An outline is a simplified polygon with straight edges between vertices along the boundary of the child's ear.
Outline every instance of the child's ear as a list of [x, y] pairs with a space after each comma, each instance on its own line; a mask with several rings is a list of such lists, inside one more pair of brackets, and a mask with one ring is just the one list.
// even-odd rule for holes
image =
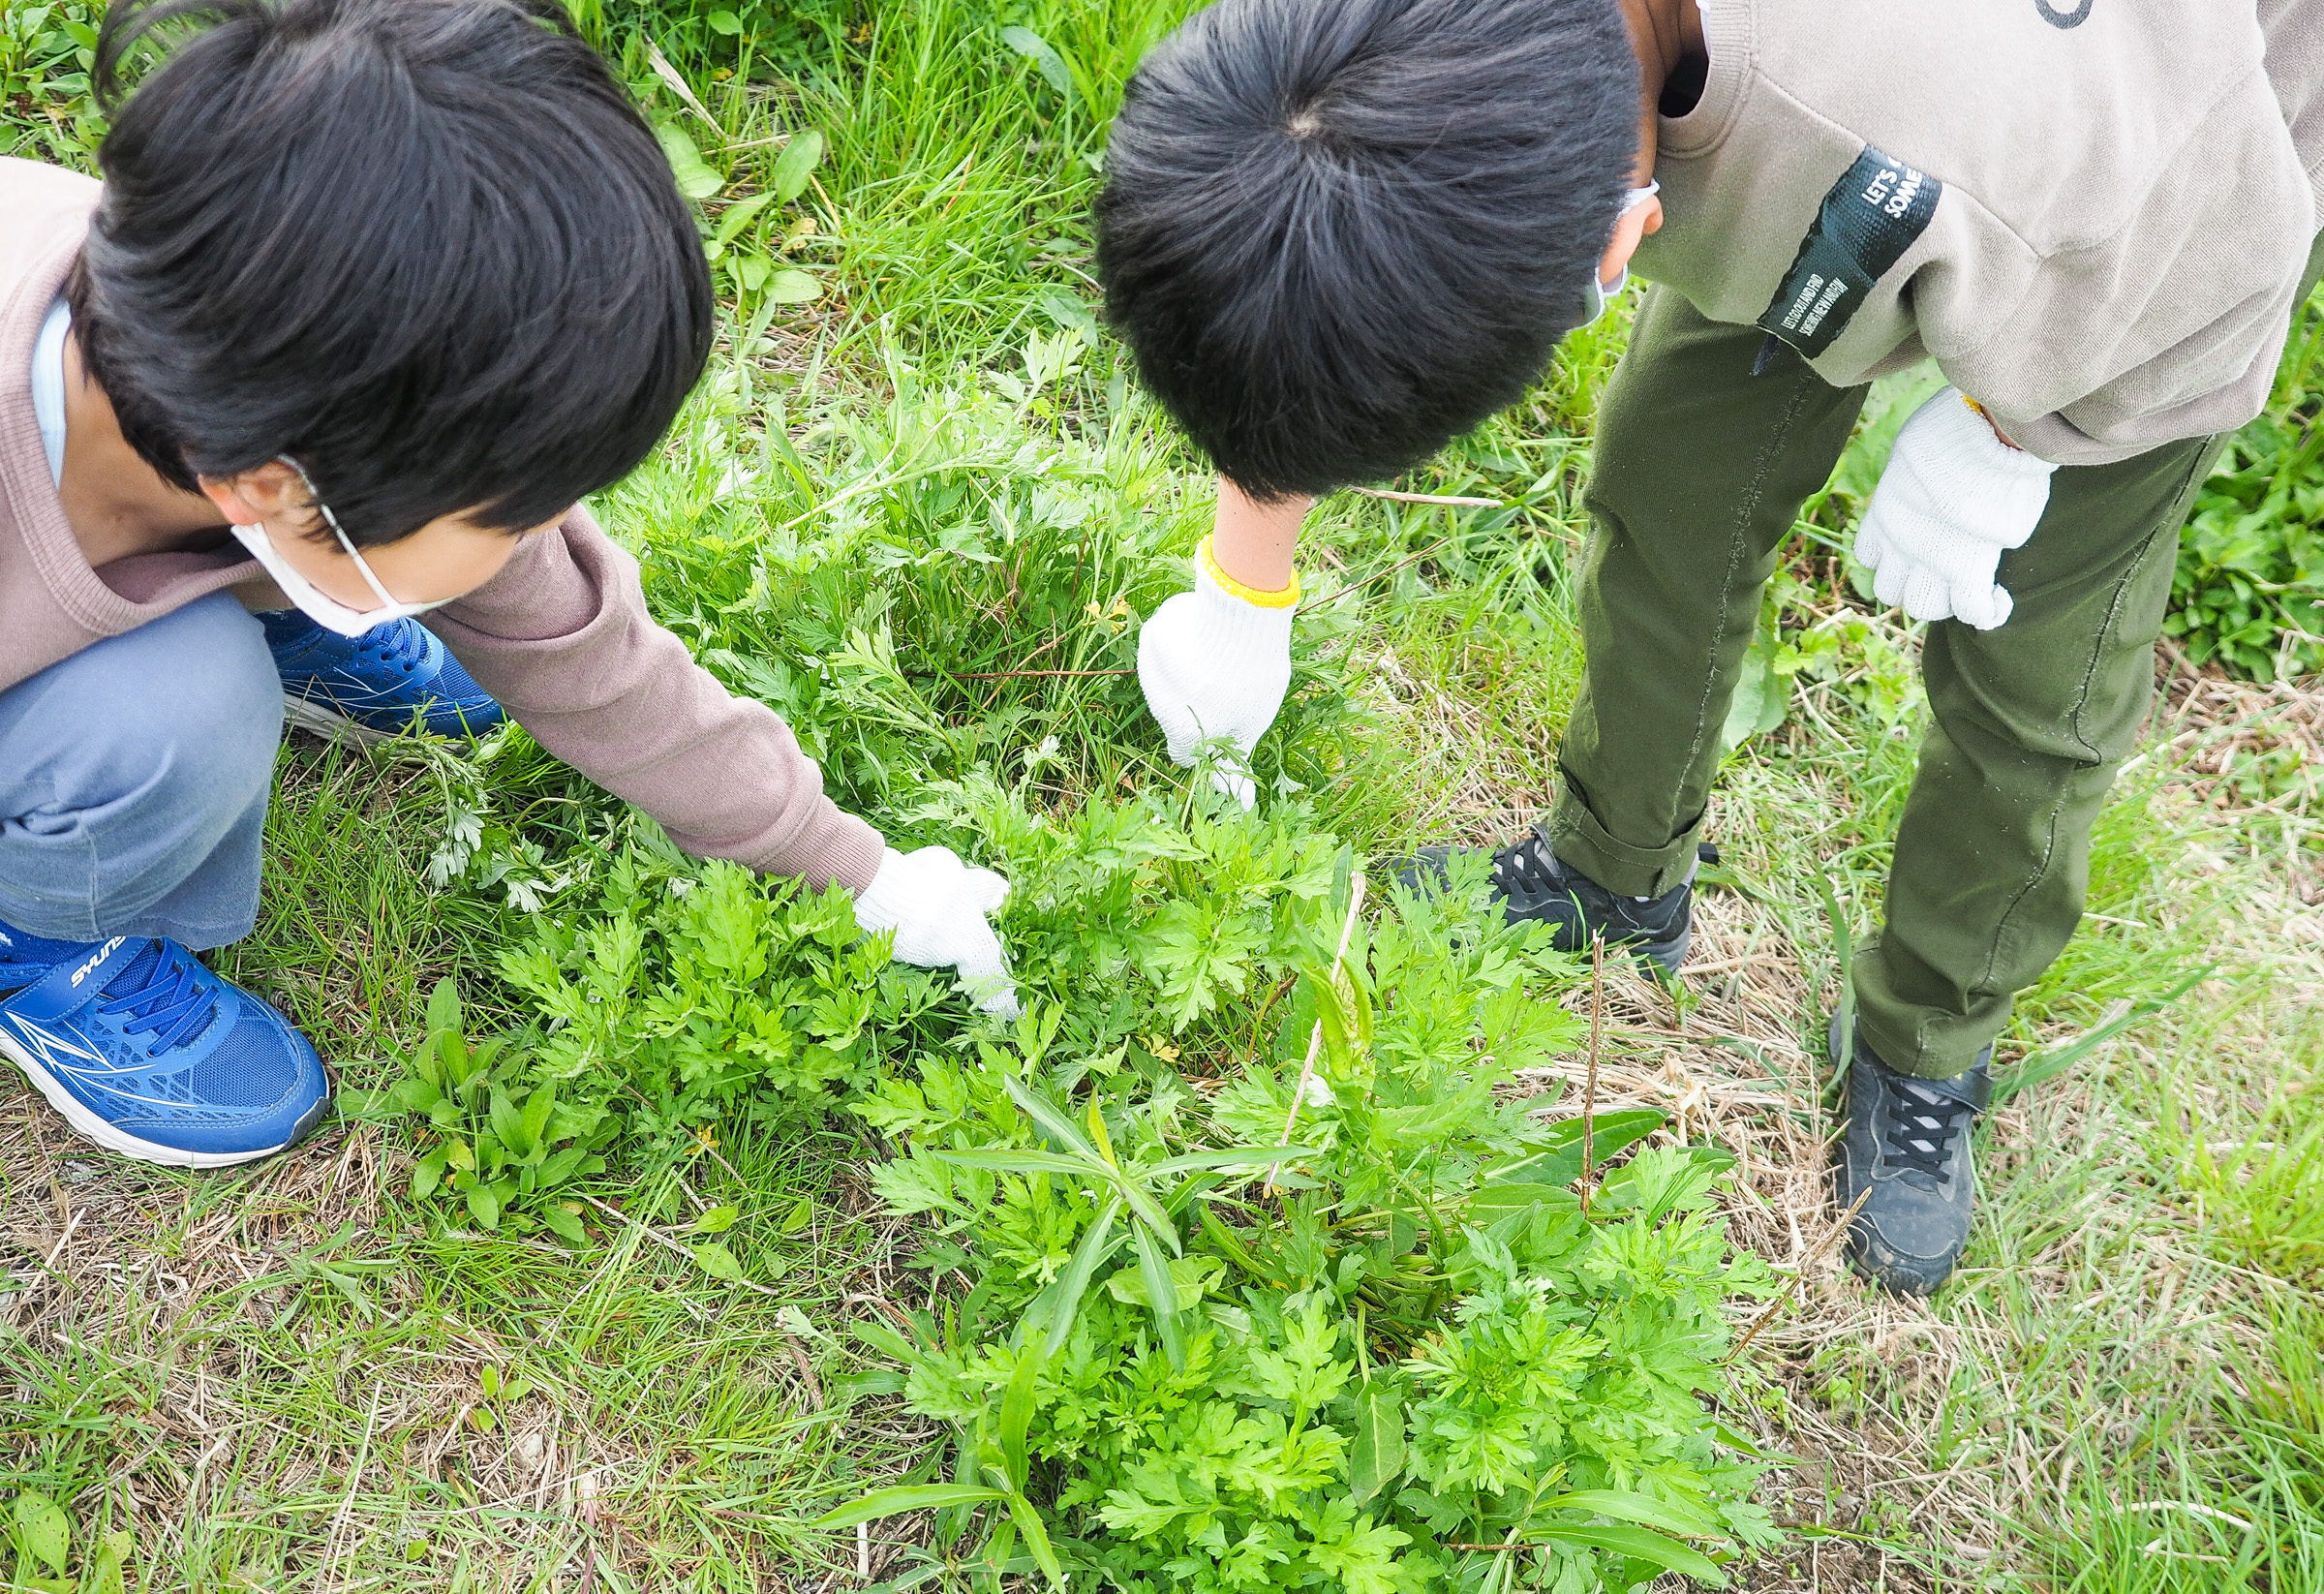
[[305, 491], [294, 471], [277, 460], [249, 471], [225, 477], [204, 476], [198, 479], [201, 491], [231, 525], [262, 525], [291, 510], [305, 508]]
[[1613, 235], [1601, 261], [1600, 277], [1601, 282], [1611, 282], [1620, 276], [1643, 237], [1658, 230], [1665, 220], [1661, 199], [1655, 197], [1646, 199], [1625, 212], [1617, 223]]

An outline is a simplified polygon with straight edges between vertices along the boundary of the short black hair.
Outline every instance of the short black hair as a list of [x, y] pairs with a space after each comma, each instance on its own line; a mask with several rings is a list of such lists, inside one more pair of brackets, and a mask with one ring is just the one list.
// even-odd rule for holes
[[1641, 112], [1639, 67], [1617, 0], [1225, 0], [1195, 15], [1146, 58], [1129, 83], [1105, 157], [1107, 182], [1096, 203], [1097, 258], [1110, 321], [1130, 345], [1143, 381], [1230, 479], [1259, 500], [1316, 493], [1397, 475], [1520, 396], [1575, 323], [1632, 181]]
[[[604, 61], [576, 34], [559, 0], [119, 0], [107, 15], [96, 52], [95, 89], [113, 120], [98, 155], [107, 184], [68, 291], [83, 358], [140, 457], [181, 488], [290, 457], [356, 543], [391, 542], [448, 513], [512, 533], [540, 524], [631, 470], [655, 446], [700, 376], [714, 337], [715, 297], [698, 228], [656, 138]], [[127, 94], [123, 64], [141, 46], [164, 61]]]

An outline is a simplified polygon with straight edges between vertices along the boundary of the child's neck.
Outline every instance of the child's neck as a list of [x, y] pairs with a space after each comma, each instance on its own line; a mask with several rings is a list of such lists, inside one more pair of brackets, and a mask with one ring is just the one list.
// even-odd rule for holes
[[1634, 173], [1634, 185], [1642, 186], [1652, 179], [1656, 159], [1662, 100], [1667, 83], [1685, 62], [1708, 57], [1698, 0], [1620, 0], [1641, 69], [1641, 126], [1638, 162]]
[[125, 440], [109, 398], [81, 366], [77, 338], [68, 332], [64, 351], [67, 438], [59, 493], [70, 525], [86, 560], [93, 568], [138, 554], [206, 548], [221, 542], [225, 520], [205, 497], [178, 489], [162, 478]]

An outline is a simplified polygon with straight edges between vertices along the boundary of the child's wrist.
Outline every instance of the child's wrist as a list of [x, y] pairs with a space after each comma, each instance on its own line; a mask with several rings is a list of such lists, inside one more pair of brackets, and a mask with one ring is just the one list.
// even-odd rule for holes
[[1258, 589], [1238, 580], [1227, 572], [1217, 561], [1210, 537], [1205, 537], [1197, 549], [1196, 562], [1199, 570], [1223, 593], [1260, 609], [1287, 609], [1296, 607], [1301, 597], [1300, 586], [1295, 570], [1287, 587], [1272, 591]]

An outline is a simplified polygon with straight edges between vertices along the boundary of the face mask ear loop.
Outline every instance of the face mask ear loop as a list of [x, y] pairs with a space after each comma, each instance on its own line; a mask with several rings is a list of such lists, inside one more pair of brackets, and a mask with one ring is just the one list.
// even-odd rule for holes
[[[1628, 195], [1617, 220], [1627, 215], [1659, 196], [1659, 180], [1650, 180], [1645, 186], [1633, 188]], [[1629, 271], [1627, 261], [1612, 284], [1603, 285], [1605, 296], [1609, 300], [1617, 297], [1629, 286]]]
[[287, 455], [277, 457], [295, 472], [308, 490], [311, 504], [321, 515], [334, 533], [340, 544], [374, 594], [384, 611], [400, 611], [407, 608], [386, 590], [338, 521], [330, 507], [320, 496], [303, 467]]

